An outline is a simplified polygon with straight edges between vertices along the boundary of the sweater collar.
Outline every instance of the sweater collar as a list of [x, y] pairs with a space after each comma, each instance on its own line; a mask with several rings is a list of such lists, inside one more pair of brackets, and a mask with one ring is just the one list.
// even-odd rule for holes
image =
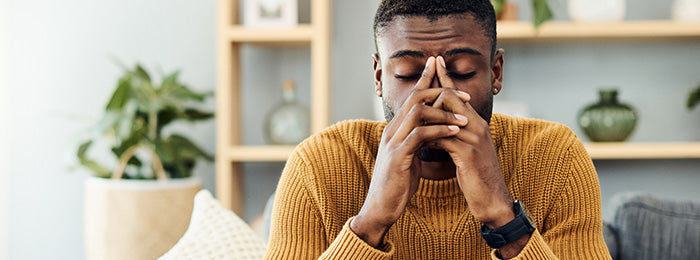
[[457, 182], [457, 177], [447, 179], [441, 180], [434, 180], [422, 178], [420, 179], [416, 195], [424, 197], [448, 197], [456, 195], [462, 193]]

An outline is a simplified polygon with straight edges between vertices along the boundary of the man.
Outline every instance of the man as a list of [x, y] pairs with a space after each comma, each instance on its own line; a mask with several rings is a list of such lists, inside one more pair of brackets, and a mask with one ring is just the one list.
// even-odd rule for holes
[[504, 51], [496, 48], [495, 15], [489, 0], [384, 0], [378, 9], [374, 27], [377, 52], [374, 56], [375, 85], [377, 94], [383, 98], [387, 122], [351, 121], [339, 123], [301, 143], [287, 162], [276, 196], [267, 259], [472, 259], [501, 258], [532, 259], [610, 259], [603, 239], [598, 179], [592, 163], [580, 141], [569, 129], [562, 125], [538, 120], [515, 118], [492, 113], [492, 98], [502, 90]]

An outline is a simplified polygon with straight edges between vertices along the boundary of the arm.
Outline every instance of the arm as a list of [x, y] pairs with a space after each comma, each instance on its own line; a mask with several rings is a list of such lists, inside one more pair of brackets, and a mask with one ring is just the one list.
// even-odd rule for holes
[[[596, 173], [591, 161], [579, 140], [572, 134], [568, 139], [572, 144], [564, 157], [568, 162], [567, 181], [554, 206], [557, 217], [548, 217], [552, 230], [545, 228], [548, 232], [544, 237], [536, 230], [530, 235], [526, 235], [498, 249], [499, 257], [494, 253], [492, 257], [499, 260], [501, 255], [505, 258], [522, 259], [557, 259], [557, 254], [565, 259], [585, 259], [588, 254], [595, 259], [610, 257], [602, 237], [602, 221], [600, 211], [600, 192]], [[489, 129], [489, 125], [469, 103], [461, 102], [454, 94], [456, 88], [446, 69], [443, 57], [438, 57], [437, 75], [442, 87], [446, 89], [432, 106], [466, 116], [468, 124], [460, 128], [459, 133], [452, 138], [443, 138], [436, 140], [437, 144], [449, 153], [456, 167], [458, 182], [467, 201], [471, 214], [490, 229], [500, 228], [514, 219], [512, 199], [506, 186]], [[495, 58], [497, 62], [493, 64], [494, 75], [500, 75], [503, 52], [499, 50]], [[496, 90], [500, 88], [500, 77], [492, 77], [492, 87]]]
[[388, 259], [393, 252], [393, 247], [390, 243], [375, 249], [355, 234], [349, 227], [352, 217], [348, 220], [331, 244], [327, 239], [322, 214], [319, 210], [320, 206], [311, 192], [312, 188], [308, 177], [311, 173], [309, 168], [300, 157], [296, 150], [286, 165], [277, 188], [273, 210], [270, 237], [265, 259]]
[[[543, 224], [543, 234], [537, 229], [517, 256], [511, 259], [611, 259], [602, 235], [602, 222], [600, 206], [600, 192], [597, 175], [593, 165], [585, 149], [578, 139], [568, 150], [565, 158], [568, 163], [567, 177], [565, 183], [557, 193], [559, 195]], [[499, 259], [496, 249], [492, 253], [492, 259]]]
[[516, 259], [535, 259], [527, 256], [540, 252], [548, 251], [562, 259], [611, 259], [609, 252], [603, 238], [602, 231], [601, 202], [598, 177], [592, 162], [581, 142], [577, 138], [574, 144], [568, 149], [567, 159], [569, 166], [565, 185], [561, 188], [560, 195], [553, 208], [543, 224], [544, 233], [538, 234], [538, 239], [531, 241]]
[[328, 246], [321, 216], [317, 203], [313, 200], [305, 178], [309, 173], [307, 167], [296, 151], [288, 161], [280, 179], [277, 189], [271, 219], [270, 237], [265, 259], [304, 259], [317, 258]]

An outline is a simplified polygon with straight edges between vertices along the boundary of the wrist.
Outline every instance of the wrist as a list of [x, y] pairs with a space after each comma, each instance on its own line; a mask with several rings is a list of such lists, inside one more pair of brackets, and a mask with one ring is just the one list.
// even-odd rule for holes
[[373, 221], [362, 215], [357, 215], [352, 220], [349, 225], [351, 231], [372, 247], [377, 248], [380, 246], [386, 233], [392, 224], [383, 224], [377, 221]]
[[516, 218], [514, 211], [513, 203], [512, 202], [504, 204], [495, 205], [484, 211], [484, 214], [477, 219], [489, 228], [492, 229], [496, 229], [503, 226], [511, 221]]

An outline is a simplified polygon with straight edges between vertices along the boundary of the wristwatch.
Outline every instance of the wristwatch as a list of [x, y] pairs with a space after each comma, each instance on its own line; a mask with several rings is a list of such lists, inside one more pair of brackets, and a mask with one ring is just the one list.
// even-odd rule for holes
[[513, 201], [514, 207], [515, 218], [511, 221], [503, 226], [496, 229], [491, 229], [484, 225], [481, 227], [480, 232], [487, 245], [492, 248], [497, 249], [502, 247], [507, 244], [516, 240], [527, 234], [531, 234], [536, 228], [529, 213], [519, 200]]

